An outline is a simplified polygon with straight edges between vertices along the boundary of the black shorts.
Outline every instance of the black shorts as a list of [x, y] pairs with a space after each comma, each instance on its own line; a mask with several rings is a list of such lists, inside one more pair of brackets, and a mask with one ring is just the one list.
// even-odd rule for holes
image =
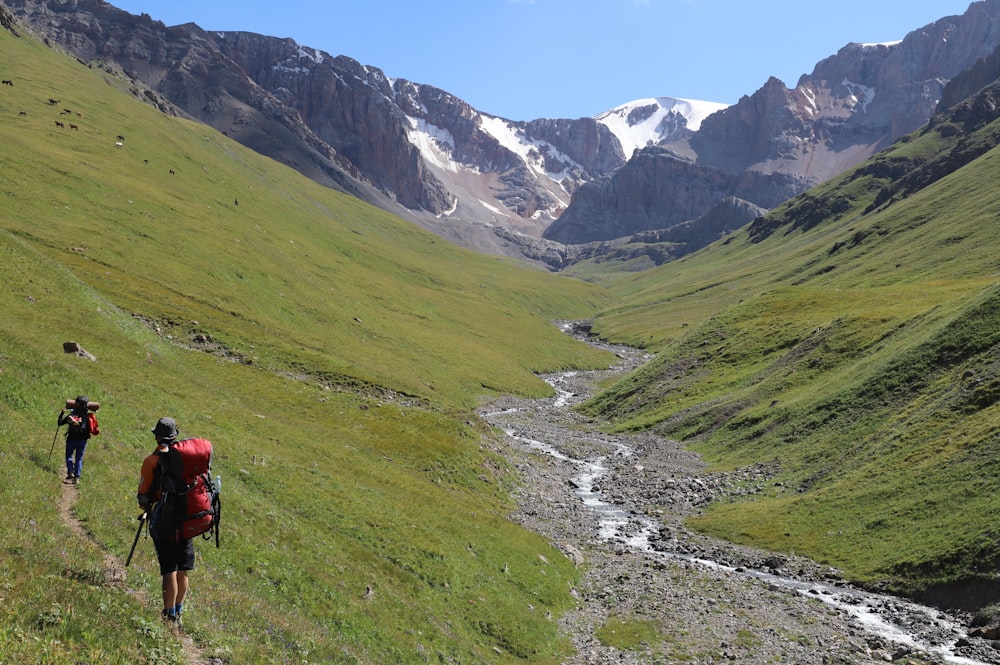
[[159, 542], [154, 539], [154, 544], [160, 568], [160, 574], [164, 575], [178, 571], [189, 571], [194, 569], [195, 557], [193, 541], [189, 539], [173, 542], [168, 541]]

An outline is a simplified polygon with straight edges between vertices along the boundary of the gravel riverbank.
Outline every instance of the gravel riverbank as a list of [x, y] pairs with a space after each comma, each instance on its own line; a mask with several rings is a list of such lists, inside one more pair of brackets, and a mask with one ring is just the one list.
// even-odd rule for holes
[[[649, 358], [638, 350], [607, 346], [619, 355], [619, 365], [608, 371], [570, 373], [545, 377], [561, 394], [554, 399], [530, 400], [505, 397], [480, 409], [481, 416], [506, 432], [507, 453], [525, 482], [517, 497], [520, 509], [514, 519], [550, 540], [576, 563], [581, 574], [576, 607], [561, 620], [577, 651], [564, 665], [622, 665], [658, 663], [717, 663], [825, 665], [831, 663], [1000, 663], [1000, 652], [987, 640], [967, 637], [961, 618], [895, 600], [860, 593], [837, 579], [837, 571], [791, 554], [763, 552], [702, 536], [685, 529], [682, 520], [722, 494], [747, 491], [767, 481], [774, 469], [755, 467], [727, 474], [708, 474], [699, 458], [678, 443], [647, 434], [620, 436], [601, 433], [598, 424], [574, 412], [571, 405], [591, 395], [600, 380], [635, 368]], [[655, 638], [624, 650], [607, 645], [616, 638], [597, 639], [598, 632], [619, 618], [634, 626], [656, 626]], [[587, 486], [588, 470], [598, 469], [592, 486]]]

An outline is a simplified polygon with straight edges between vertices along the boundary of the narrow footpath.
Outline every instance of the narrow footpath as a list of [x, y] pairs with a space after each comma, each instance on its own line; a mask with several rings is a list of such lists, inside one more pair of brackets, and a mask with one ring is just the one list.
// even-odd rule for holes
[[[122, 560], [98, 544], [75, 515], [73, 509], [79, 497], [79, 486], [64, 483], [57, 507], [63, 521], [74, 537], [82, 540], [89, 541], [99, 548], [103, 555], [104, 581], [110, 588], [132, 595], [141, 606], [151, 608], [151, 613], [161, 606], [159, 591], [159, 577], [156, 578], [156, 588], [152, 590], [157, 593], [155, 601], [151, 599], [151, 594], [147, 590], [132, 588], [127, 584], [126, 566]], [[196, 644], [194, 640], [181, 629], [174, 633], [181, 648], [184, 660], [189, 665], [221, 665], [221, 661], [208, 655]], [[137, 546], [151, 548], [151, 545], [143, 540]]]
[[[561, 373], [542, 377], [555, 387], [557, 396], [539, 401], [505, 397], [479, 409], [480, 417], [506, 432], [505, 451], [525, 481], [517, 497], [519, 509], [513, 519], [548, 539], [576, 563], [581, 577], [575, 609], [562, 618], [562, 628], [577, 649], [564, 665], [649, 665], [657, 662], [826, 665], [833, 663], [1000, 663], [1000, 652], [990, 641], [968, 637], [962, 618], [890, 597], [868, 594], [841, 581], [836, 570], [790, 553], [763, 552], [702, 536], [685, 529], [682, 521], [719, 496], [749, 492], [767, 482], [774, 470], [759, 466], [722, 474], [707, 473], [701, 460], [679, 443], [648, 434], [611, 436], [600, 431], [600, 423], [581, 416], [571, 407], [591, 395], [600, 381], [636, 368], [650, 358], [636, 349], [597, 344], [618, 354], [618, 365], [606, 371]], [[612, 647], [618, 628], [647, 629], [653, 637], [621, 649]]]

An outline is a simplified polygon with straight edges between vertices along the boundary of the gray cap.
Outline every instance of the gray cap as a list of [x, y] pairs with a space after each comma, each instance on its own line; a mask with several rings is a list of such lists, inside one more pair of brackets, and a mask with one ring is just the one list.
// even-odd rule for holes
[[170, 417], [163, 417], [158, 420], [155, 427], [151, 431], [156, 437], [161, 438], [170, 439], [175, 438], [178, 434], [178, 429], [174, 419]]

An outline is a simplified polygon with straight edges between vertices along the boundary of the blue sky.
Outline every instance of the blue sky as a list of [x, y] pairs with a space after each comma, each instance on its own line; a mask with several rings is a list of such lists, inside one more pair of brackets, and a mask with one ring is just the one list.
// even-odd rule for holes
[[972, 0], [425, 0], [157, 0], [110, 0], [111, 4], [132, 13], [146, 13], [170, 26], [191, 21], [208, 30], [240, 30], [293, 39], [299, 44], [350, 57], [383, 70], [388, 76], [436, 86], [466, 101], [479, 110], [513, 120], [589, 117], [636, 99], [661, 96], [729, 103], [757, 90], [772, 74], [791, 87], [818, 62], [850, 42], [884, 42], [902, 39], [908, 32], [946, 16], [964, 13]]

